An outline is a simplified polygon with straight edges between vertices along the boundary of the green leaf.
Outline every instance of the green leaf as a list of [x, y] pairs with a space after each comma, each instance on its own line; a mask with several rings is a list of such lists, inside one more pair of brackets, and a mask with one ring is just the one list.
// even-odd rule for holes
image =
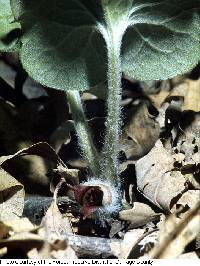
[[97, 28], [97, 22], [100, 12], [97, 12], [100, 8], [98, 1], [70, 0], [61, 0], [57, 1], [51, 0], [42, 1], [28, 0], [13, 0], [12, 3], [16, 18], [20, 21], [25, 32], [21, 40], [22, 46], [20, 54], [23, 65], [29, 75], [42, 84], [53, 88], [79, 90], [85, 90], [96, 85], [106, 79], [106, 52], [104, 40]]
[[21, 39], [22, 44], [20, 55], [22, 63], [29, 75], [42, 84], [54, 88], [61, 89], [86, 90], [97, 85], [106, 79], [107, 62], [106, 55], [106, 46], [114, 44], [108, 40], [112, 36], [114, 41], [119, 42], [125, 32], [122, 42], [122, 69], [126, 75], [142, 80], [165, 79], [188, 71], [198, 63], [200, 56], [200, 47], [199, 43], [200, 31], [200, 0], [168, 0], [164, 1], [156, 0], [104, 0], [100, 1], [94, 0], [45, 0], [41, 1], [27, 0], [11, 0], [12, 6], [16, 20], [21, 23], [24, 34]]
[[131, 24], [124, 37], [122, 49], [122, 55], [123, 71], [128, 75], [137, 79], [143, 80], [164, 79], [173, 77], [179, 74], [187, 72], [197, 64], [200, 59], [200, 45], [199, 41], [200, 37], [200, 0], [169, 0], [165, 1], [153, 0], [134, 0], [130, 17], [130, 24]]
[[0, 0], [0, 51], [9, 51], [14, 50], [17, 48], [18, 40], [15, 30], [19, 29], [20, 28], [20, 24], [16, 22], [14, 22], [14, 17], [11, 8], [10, 4], [10, 0]]

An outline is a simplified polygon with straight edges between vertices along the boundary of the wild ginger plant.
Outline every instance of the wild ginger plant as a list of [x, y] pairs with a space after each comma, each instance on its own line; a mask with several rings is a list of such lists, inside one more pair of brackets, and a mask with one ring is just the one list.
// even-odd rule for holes
[[[189, 71], [197, 64], [200, 58], [200, 0], [106, 0], [45, 0], [41, 1], [29, 0], [0, 0], [0, 35], [1, 39], [0, 49], [4, 51], [18, 48], [22, 65], [29, 75], [44, 86], [64, 90], [68, 99], [71, 109], [80, 146], [94, 176], [88, 180], [87, 185], [99, 185], [104, 193], [110, 195], [105, 204], [109, 212], [115, 212], [120, 206], [120, 200], [119, 193], [121, 186], [119, 175], [119, 164], [118, 159], [121, 122], [121, 80], [122, 72], [129, 76], [139, 80], [163, 80]], [[84, 112], [84, 107], [81, 100], [80, 92], [96, 86], [107, 79], [108, 90], [107, 95], [107, 111], [105, 139], [101, 154], [97, 151]], [[20, 36], [12, 35], [12, 31], [20, 28]], [[9, 34], [10, 38], [6, 39]]]

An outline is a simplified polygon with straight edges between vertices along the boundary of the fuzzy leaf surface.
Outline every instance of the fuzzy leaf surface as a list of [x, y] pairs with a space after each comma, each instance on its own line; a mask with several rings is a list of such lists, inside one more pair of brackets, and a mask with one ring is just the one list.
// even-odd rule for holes
[[50, 0], [39, 1], [29, 0], [12, 0], [12, 6], [17, 20], [21, 23], [24, 34], [21, 40], [22, 44], [21, 51], [21, 59], [24, 67], [30, 76], [42, 84], [54, 88], [60, 89], [85, 90], [105, 80], [106, 69], [105, 58], [105, 44], [102, 36], [99, 32], [96, 24], [99, 19], [100, 9], [99, 1], [69, 0], [68, 1], [62, 0], [58, 1]]
[[200, 0], [194, 0], [189, 1], [185, 0], [168, 0], [164, 1], [156, 0], [134, 0], [133, 3], [129, 19], [131, 24], [125, 34], [122, 45], [122, 54], [123, 69], [126, 74], [140, 80], [150, 80], [171, 78], [179, 74], [187, 72], [197, 64], [200, 59], [200, 45], [199, 41], [200, 37]]
[[29, 75], [42, 84], [54, 88], [61, 89], [86, 90], [97, 85], [106, 79], [107, 62], [106, 53], [106, 42], [113, 34], [115, 43], [125, 34], [122, 40], [122, 70], [127, 75], [140, 80], [166, 79], [188, 71], [197, 64], [200, 58], [200, 46], [199, 42], [200, 32], [200, 0], [168, 0], [164, 1], [154, 0], [104, 0], [100, 1], [94, 0], [71, 0], [65, 1], [45, 0], [41, 1], [27, 0], [11, 0], [12, 6], [16, 20], [21, 23], [23, 32], [21, 50], [20, 54], [23, 65]]

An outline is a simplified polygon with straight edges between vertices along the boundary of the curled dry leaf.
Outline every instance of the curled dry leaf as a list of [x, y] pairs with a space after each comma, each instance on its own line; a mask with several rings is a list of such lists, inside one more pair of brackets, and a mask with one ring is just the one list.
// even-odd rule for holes
[[24, 204], [24, 196], [25, 194], [24, 189], [22, 184], [20, 183], [13, 177], [1, 168], [1, 164], [0, 167], [0, 221], [16, 219], [15, 218], [22, 215]]
[[150, 257], [157, 259], [175, 258], [179, 256], [183, 252], [185, 247], [193, 240], [199, 236], [200, 228], [200, 202], [198, 202], [191, 210], [184, 215], [182, 219], [177, 219], [174, 214], [168, 217], [168, 218], [162, 225], [160, 229], [160, 233], [159, 240], [157, 244], [150, 253]]
[[74, 125], [73, 121], [69, 120], [68, 120], [64, 122], [52, 133], [52, 135], [50, 137], [50, 142], [52, 146], [53, 148], [54, 146], [55, 151], [58, 152], [63, 144], [68, 144], [70, 141], [70, 132], [73, 131], [74, 131]]
[[184, 177], [180, 171], [173, 171], [174, 167], [175, 158], [164, 148], [160, 140], [156, 142], [156, 143], [154, 148], [144, 157], [137, 161], [136, 166], [137, 182], [140, 192], [152, 202], [164, 210], [169, 211], [175, 203], [174, 200], [183, 193], [186, 189], [186, 182]]
[[[25, 121], [22, 122], [22, 118], [25, 114], [30, 115], [30, 112], [26, 110], [24, 113], [19, 114], [17, 107], [13, 106], [13, 105], [2, 100], [0, 100], [0, 133], [1, 149], [5, 150], [7, 154], [13, 154], [22, 149], [27, 148], [32, 145], [36, 138], [34, 135], [34, 140], [30, 133], [30, 129]], [[14, 158], [4, 163], [4, 169], [19, 180], [25, 186], [26, 192], [33, 193], [35, 192], [40, 194], [45, 193], [48, 186], [49, 181], [46, 175], [50, 167], [47, 161], [42, 158], [35, 156], [27, 157]], [[34, 117], [35, 121], [38, 119]], [[34, 127], [34, 134], [36, 131]]]
[[153, 147], [159, 136], [160, 130], [159, 124], [155, 120], [149, 113], [145, 103], [139, 105], [136, 110], [133, 106], [130, 111], [128, 115], [127, 122], [122, 131], [122, 135], [121, 139], [122, 149], [125, 152], [127, 159], [134, 159], [139, 158], [143, 156], [148, 153], [151, 148]]
[[130, 223], [130, 227], [132, 228], [136, 228], [146, 224], [149, 222], [159, 219], [159, 218], [161, 214], [157, 213], [154, 212], [151, 207], [146, 204], [138, 202], [134, 202], [134, 205], [132, 209], [124, 210], [119, 213], [119, 218], [123, 220], [131, 222]]
[[146, 255], [149, 250], [151, 250], [153, 245], [157, 242], [158, 236], [158, 230], [156, 229], [154, 229], [147, 232], [145, 232], [139, 237], [137, 241], [132, 247], [127, 257], [125, 258], [132, 259], [136, 259], [141, 257], [145, 254]]

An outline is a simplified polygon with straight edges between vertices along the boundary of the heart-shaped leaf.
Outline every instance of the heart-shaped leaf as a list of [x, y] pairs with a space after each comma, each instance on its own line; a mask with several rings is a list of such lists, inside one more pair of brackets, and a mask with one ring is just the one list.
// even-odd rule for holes
[[47, 86], [60, 89], [85, 90], [98, 84], [106, 79], [106, 47], [114, 45], [113, 40], [118, 42], [125, 33], [122, 43], [122, 70], [128, 75], [141, 80], [160, 79], [165, 79], [190, 70], [199, 61], [200, 53], [199, 37], [200, 33], [200, 0], [168, 0], [164, 1], [156, 0], [104, 0], [100, 1], [90, 0], [62, 0], [58, 1], [50, 0], [39, 1], [29, 0], [11, 0], [15, 18], [22, 24], [23, 35], [21, 39], [22, 45], [20, 54], [23, 65], [27, 71], [34, 79]]

